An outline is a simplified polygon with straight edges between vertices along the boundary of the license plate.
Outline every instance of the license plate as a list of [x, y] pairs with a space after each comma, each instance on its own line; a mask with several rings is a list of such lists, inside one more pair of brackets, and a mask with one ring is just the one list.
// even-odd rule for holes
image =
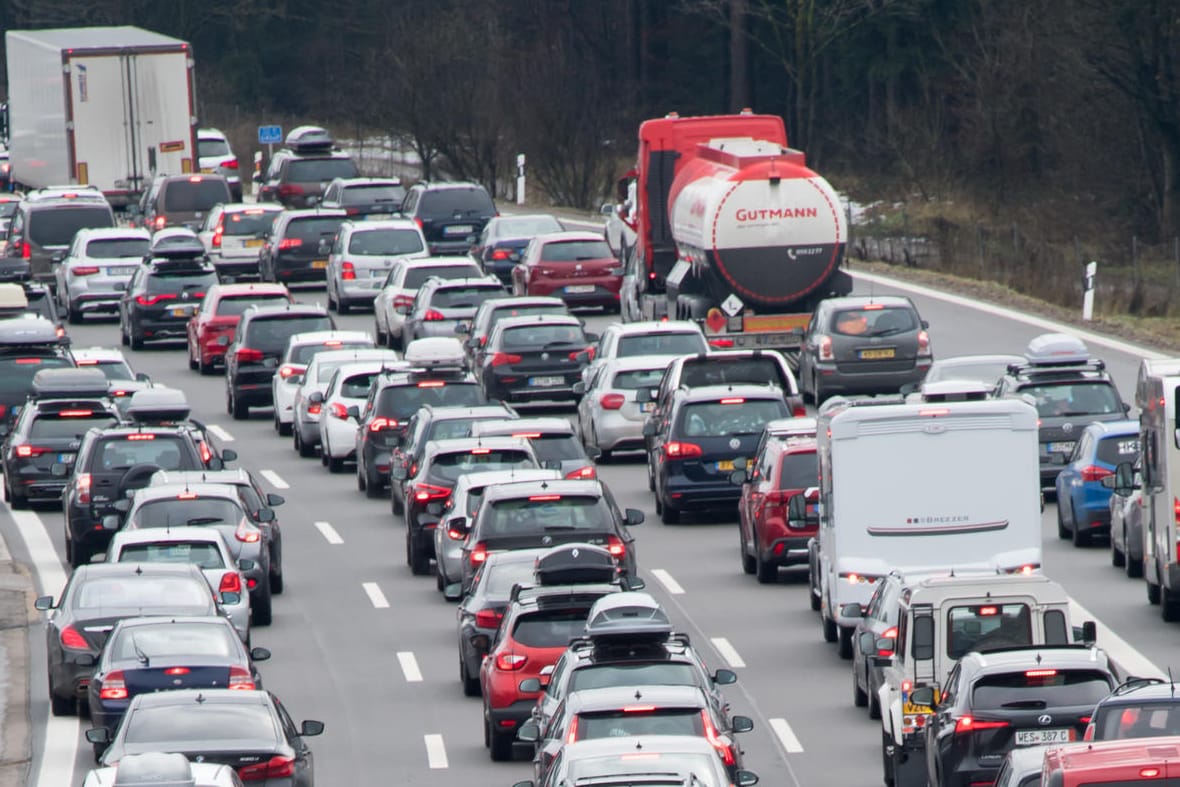
[[529, 378], [529, 385], [537, 387], [548, 387], [559, 386], [564, 383], [564, 378], [560, 376], [544, 376]]
[[370, 278], [383, 280], [388, 274], [388, 269], [383, 268], [381, 269], [373, 269], [369, 271]]
[[69, 453], [63, 453], [58, 455], [57, 459], [58, 463], [67, 464], [72, 464], [75, 460], [77, 454]]
[[107, 274], [111, 276], [124, 277], [130, 277], [134, 272], [135, 268], [123, 267], [113, 267], [105, 269]]
[[179, 307], [171, 310], [173, 317], [186, 317], [190, 315], [190, 311], [188, 307]]
[[730, 472], [734, 470], [734, 460], [724, 460], [716, 463], [716, 467], [719, 472]]
[[248, 239], [244, 241], [243, 246], [245, 248], [257, 248], [263, 246], [264, 241], [261, 239]]
[[451, 226], [444, 228], [444, 233], [448, 235], [467, 235], [473, 233], [474, 227], [470, 225], [461, 225], [459, 226]]
[[648, 401], [640, 404], [640, 413], [646, 413], [653, 412], [655, 408], [655, 401]]
[[394, 218], [394, 214], [386, 213], [373, 213], [366, 216], [366, 220], [386, 220]]
[[875, 349], [867, 349], [858, 351], [858, 357], [863, 360], [868, 360], [891, 359], [895, 357], [895, 348], [877, 348]]
[[903, 715], [929, 715], [933, 713], [933, 709], [927, 706], [919, 705], [909, 702], [905, 702], [903, 705]]
[[565, 292], [572, 294], [580, 294], [593, 293], [595, 289], [594, 285], [571, 285], [565, 287]]
[[1018, 730], [1015, 734], [1015, 743], [1019, 746], [1026, 746], [1063, 743], [1070, 743], [1074, 738], [1074, 730], [1066, 728], [1048, 729]]
[[1064, 441], [1062, 442], [1052, 442], [1048, 443], [1048, 453], [1062, 453], [1067, 454], [1072, 453], [1076, 444], [1074, 441]]
[[314, 260], [311, 264], [311, 269], [326, 269], [327, 265], [327, 260]]
[[199, 170], [203, 174], [210, 174], [214, 173], [215, 170], [213, 168], [203, 167]]

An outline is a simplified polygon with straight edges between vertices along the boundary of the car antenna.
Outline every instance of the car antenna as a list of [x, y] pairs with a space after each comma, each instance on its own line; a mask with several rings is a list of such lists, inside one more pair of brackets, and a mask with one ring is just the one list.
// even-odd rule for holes
[[637, 689], [635, 693], [635, 698], [637, 701], [642, 699], [642, 695], [641, 690]]

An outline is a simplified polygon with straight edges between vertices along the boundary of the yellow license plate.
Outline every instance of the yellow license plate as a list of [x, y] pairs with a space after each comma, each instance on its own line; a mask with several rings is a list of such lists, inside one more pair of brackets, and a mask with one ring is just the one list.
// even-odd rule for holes
[[883, 348], [881, 349], [868, 349], [859, 351], [859, 357], [866, 360], [891, 359], [895, 357], [895, 348]]
[[246, 248], [253, 248], [260, 247], [264, 244], [262, 239], [249, 239], [244, 242], [243, 246]]
[[911, 715], [924, 714], [928, 715], [933, 713], [933, 709], [927, 706], [912, 704], [914, 703], [906, 702], [903, 705], [903, 715]]
[[725, 460], [717, 462], [717, 467], [718, 471], [734, 471], [734, 460]]
[[327, 260], [313, 260], [310, 266], [314, 269], [326, 269], [327, 265]]
[[189, 315], [188, 309], [183, 307], [179, 308], [174, 308], [172, 311], [173, 316], [178, 317], [185, 317]]
[[201, 168], [200, 171], [203, 174], [212, 174], [215, 170], [211, 168]]

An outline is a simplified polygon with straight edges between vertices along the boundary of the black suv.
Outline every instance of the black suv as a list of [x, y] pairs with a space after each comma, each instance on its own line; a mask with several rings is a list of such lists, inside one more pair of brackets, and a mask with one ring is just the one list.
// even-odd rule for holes
[[962, 657], [952, 670], [936, 704], [934, 687], [914, 688], [909, 701], [937, 707], [924, 726], [928, 783], [958, 787], [993, 782], [1005, 754], [1013, 748], [1026, 746], [1067, 744], [1082, 738], [1095, 704], [1108, 695], [1117, 682], [1105, 653], [1095, 648], [1084, 646], [1032, 646], [981, 653], [971, 652]]
[[1180, 735], [1180, 700], [1174, 683], [1156, 678], [1131, 678], [1098, 702], [1094, 708], [1084, 736], [1085, 740], [1107, 740]]
[[158, 175], [144, 195], [139, 207], [144, 226], [154, 232], [170, 226], [184, 226], [198, 231], [204, 223], [204, 218], [216, 205], [232, 203], [233, 199], [227, 179], [223, 175], [209, 174], [194, 174], [190, 175]]
[[569, 315], [541, 314], [534, 316], [505, 318], [497, 322], [481, 352], [479, 372], [481, 382], [488, 397], [506, 401], [521, 400], [574, 400], [578, 398], [573, 389], [588, 363], [587, 351], [599, 338], [596, 334], [586, 333], [580, 319]]
[[490, 196], [483, 186], [469, 182], [441, 183], [420, 182], [409, 189], [400, 209], [404, 216], [415, 221], [421, 227], [432, 256], [468, 254], [476, 243], [485, 226], [498, 212]]
[[262, 179], [258, 182], [256, 194], [257, 202], [278, 202], [290, 209], [310, 207], [315, 205], [323, 195], [325, 184], [337, 178], [355, 178], [359, 174], [356, 165], [348, 154], [335, 149], [335, 143], [326, 130], [312, 126], [302, 126], [294, 129], [288, 134], [285, 147], [274, 154]]
[[69, 466], [73, 463], [83, 435], [93, 428], [105, 428], [116, 425], [122, 418], [108, 395], [109, 381], [104, 373], [95, 368], [62, 368], [41, 370], [33, 376], [33, 397], [22, 409], [4, 445], [2, 458], [5, 496], [12, 509], [27, 509], [31, 501], [59, 500], [65, 485], [65, 478], [52, 473], [53, 465], [59, 463]]
[[242, 314], [233, 339], [226, 350], [226, 411], [238, 420], [247, 418], [250, 406], [268, 406], [273, 404], [273, 390], [272, 381], [291, 336], [305, 332], [335, 330], [335, 324], [330, 315], [318, 305], [287, 304], [280, 306], [250, 306]]
[[329, 183], [319, 203], [320, 207], [343, 210], [351, 217], [391, 218], [399, 214], [406, 191], [399, 178], [346, 178], [340, 177]]
[[33, 379], [38, 370], [76, 366], [75, 362], [68, 350], [68, 340], [60, 336], [56, 325], [39, 317], [23, 316], [0, 321], [0, 434], [8, 432], [20, 408], [34, 391]]
[[1054, 488], [1057, 476], [1068, 461], [1083, 430], [1091, 422], [1124, 420], [1131, 408], [1121, 398], [1113, 380], [1102, 361], [1090, 357], [1087, 347], [1079, 338], [1066, 334], [1044, 334], [1031, 340], [1025, 352], [1025, 363], [1011, 364], [997, 386], [996, 395], [1026, 397], [1036, 408], [1039, 416], [1040, 472], [1042, 488]]
[[348, 414], [358, 420], [356, 461], [358, 487], [371, 497], [377, 497], [390, 481], [392, 451], [400, 446], [405, 437], [409, 420], [424, 404], [445, 407], [473, 407], [487, 404], [482, 390], [472, 375], [461, 368], [403, 369], [385, 372], [373, 380], [368, 397], [363, 407], [351, 406]]
[[115, 226], [115, 217], [111, 207], [97, 186], [79, 186], [42, 189], [28, 193], [20, 203], [8, 227], [4, 256], [0, 261], [0, 280], [8, 281], [30, 279], [50, 283], [54, 280], [52, 266], [63, 260], [77, 230], [85, 228], [107, 228]]
[[133, 274], [119, 302], [120, 331], [122, 344], [140, 350], [146, 340], [174, 340], [187, 338], [188, 322], [196, 312], [209, 289], [218, 283], [216, 269], [208, 259], [202, 244], [190, 230], [177, 228], [164, 230], [156, 234], [148, 254]]
[[327, 265], [332, 243], [347, 214], [341, 210], [285, 210], [276, 219], [259, 256], [259, 276], [264, 281], [283, 283], [313, 281], [322, 282], [326, 280]]

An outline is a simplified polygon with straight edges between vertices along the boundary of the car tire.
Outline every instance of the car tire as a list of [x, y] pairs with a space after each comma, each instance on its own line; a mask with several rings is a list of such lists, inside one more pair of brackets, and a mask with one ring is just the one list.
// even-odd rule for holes
[[[875, 693], [869, 693], [869, 715], [870, 719], [877, 720], [881, 719], [881, 708], [879, 700]], [[868, 681], [866, 675], [866, 684], [871, 692], [872, 687], [871, 682]]]
[[71, 565], [75, 568], [89, 563], [93, 553], [91, 548], [86, 546], [81, 545], [76, 542], [72, 544], [71, 555]]
[[838, 627], [838, 654], [841, 659], [847, 660], [851, 660], [853, 656], [853, 629], [846, 627]]
[[278, 434], [283, 437], [291, 436], [294, 428], [293, 423], [289, 424], [284, 424], [281, 420], [277, 420], [276, 427]]
[[366, 497], [370, 499], [379, 499], [383, 494], [383, 487], [379, 480], [375, 479], [371, 473], [366, 469], [363, 478], [358, 483], [363, 481]]
[[342, 473], [345, 468], [345, 460], [327, 455], [327, 464], [329, 473], [336, 474]]
[[1176, 594], [1161, 586], [1160, 601], [1160, 606], [1161, 618], [1166, 622], [1175, 622], [1180, 621], [1180, 595]]
[[206, 362], [198, 350], [197, 370], [201, 376], [207, 376], [213, 374], [215, 370], [212, 362]]
[[1056, 517], [1057, 519], [1057, 531], [1059, 539], [1066, 540], [1071, 538], [1072, 534], [1066, 527], [1061, 511], [1060, 502], [1058, 502]]
[[121, 321], [120, 324], [120, 341], [122, 346], [130, 346], [130, 341], [127, 333]]
[[428, 574], [430, 566], [430, 559], [424, 555], [417, 540], [413, 535], [413, 530], [407, 525], [406, 546], [406, 552], [407, 562], [413, 575], [420, 576]]
[[300, 432], [297, 429], [293, 431], [293, 439], [295, 443], [295, 449], [301, 458], [315, 458], [315, 447], [308, 444], [302, 439]]
[[284, 591], [285, 587], [284, 576], [282, 572], [276, 573], [274, 571], [272, 562], [272, 567], [269, 574], [269, 582], [272, 595], [281, 595]]
[[440, 565], [438, 565], [435, 572], [436, 580], [436, 589], [441, 593], [444, 591], [446, 584]]
[[344, 299], [338, 296], [337, 301], [336, 310], [339, 315], [344, 316], [351, 313], [351, 305]]
[[52, 682], [50, 682], [49, 690], [49, 694], [51, 702], [51, 712], [54, 717], [61, 717], [77, 715], [78, 709], [78, 701], [74, 698], [62, 698], [56, 692]]
[[739, 534], [739, 552], [743, 573], [749, 575], [753, 575], [756, 570], [756, 559], [748, 553], [746, 542], [739, 526], [738, 530]]
[[666, 503], [661, 506], [660, 514], [662, 523], [666, 525], [672, 525], [681, 523], [681, 510]]
[[1161, 586], [1147, 581], [1145, 584], [1148, 603], [1152, 605], [1159, 604], [1161, 600]]
[[142, 350], [144, 347], [144, 340], [142, 337], [138, 337], [135, 332], [133, 323], [128, 329], [130, 346], [132, 350]]
[[246, 420], [249, 416], [249, 407], [238, 400], [231, 393], [230, 398], [230, 414], [234, 420]]
[[67, 319], [70, 325], [81, 325], [84, 321], [84, 315], [73, 302], [67, 304]]
[[823, 637], [825, 642], [833, 643], [837, 641], [839, 636], [837, 624], [826, 617], [821, 615], [821, 621]]
[[375, 342], [377, 346], [386, 346], [388, 342], [388, 335], [381, 330], [379, 323], [375, 317], [374, 324], [374, 330]]
[[459, 657], [459, 678], [464, 696], [471, 697], [477, 697], [481, 695], [481, 686], [478, 676], [473, 678], [469, 674], [467, 667], [466, 660], [463, 655], [462, 650], [460, 650]]
[[1090, 546], [1092, 542], [1092, 532], [1084, 531], [1074, 520], [1071, 533], [1073, 546], [1076, 548], [1081, 548]]
[[272, 592], [269, 581], [269, 575], [264, 581], [264, 585], [251, 599], [251, 624], [257, 626], [269, 626], [272, 622]]
[[326, 302], [326, 307], [329, 312], [336, 311], [337, 308], [335, 298], [334, 300], [331, 286], [325, 286]]
[[391, 500], [391, 509], [393, 514], [397, 516], [404, 516], [405, 514], [404, 500], [398, 498], [392, 491], [392, 480], [391, 482], [390, 496]]
[[1143, 563], [1142, 559], [1132, 559], [1129, 554], [1125, 556], [1125, 569], [1126, 575], [1130, 578], [1142, 578], [1144, 573]]
[[812, 380], [812, 389], [813, 401], [817, 411], [822, 405], [825, 398], [825, 394], [819, 382], [818, 376], [813, 373]]
[[1110, 538], [1110, 551], [1111, 563], [1113, 567], [1120, 568], [1124, 567], [1127, 561], [1127, 555], [1121, 550], [1118, 547], [1112, 530]]
[[855, 707], [866, 707], [868, 704], [868, 695], [860, 686], [856, 670], [849, 671], [852, 675], [853, 691], [853, 703]]
[[821, 607], [821, 600], [819, 596], [816, 592], [813, 591], [809, 593], [809, 600], [810, 608], [814, 611], [820, 611]]
[[489, 753], [492, 761], [499, 762], [510, 761], [513, 757], [513, 745], [514, 737], [510, 735], [499, 734], [495, 730], [491, 728], [491, 722], [486, 720]]
[[890, 752], [891, 748], [895, 745], [892, 740], [886, 733], [882, 732], [882, 742], [881, 746], [883, 774], [883, 782], [886, 787], [895, 787], [895, 771], [893, 765], [893, 757]]
[[364, 473], [358, 463], [356, 475], [356, 482], [357, 490], [363, 492], [367, 492], [367, 482]]
[[196, 371], [199, 369], [200, 365], [198, 361], [194, 359], [190, 348], [188, 355], [188, 368], [192, 371]]
[[777, 564], [769, 561], [764, 561], [761, 557], [760, 551], [756, 546], [755, 551], [756, 573], [757, 581], [761, 584], [772, 584], [777, 583], [779, 573]]

